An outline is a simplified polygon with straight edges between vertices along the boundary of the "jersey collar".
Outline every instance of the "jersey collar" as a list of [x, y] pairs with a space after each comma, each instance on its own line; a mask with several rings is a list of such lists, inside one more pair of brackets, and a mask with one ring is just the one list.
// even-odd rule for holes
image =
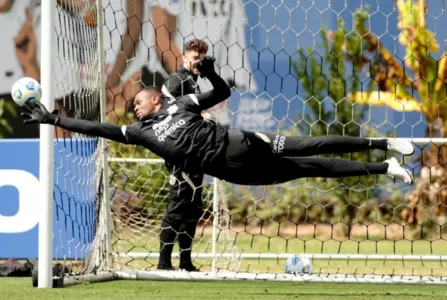
[[195, 82], [196, 80], [197, 82], [198, 76], [199, 75], [195, 75], [193, 74], [188, 70], [184, 67], [183, 66], [181, 67], [177, 70], [177, 73], [187, 76], [191, 76]]
[[156, 120], [167, 115], [169, 115], [168, 109], [170, 105], [167, 103], [166, 98], [162, 106], [159, 111], [152, 116], [152, 119]]

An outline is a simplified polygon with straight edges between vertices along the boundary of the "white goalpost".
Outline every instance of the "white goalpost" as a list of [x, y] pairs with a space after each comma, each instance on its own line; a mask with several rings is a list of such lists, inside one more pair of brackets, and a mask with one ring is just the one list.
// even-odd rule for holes
[[[209, 44], [208, 54], [216, 57], [216, 69], [232, 88], [232, 95], [225, 103], [210, 110], [221, 122], [234, 128], [271, 132], [281, 135], [343, 135], [379, 138], [390, 137], [410, 141], [417, 147], [414, 156], [397, 157], [415, 176], [415, 185], [408, 187], [383, 175], [341, 179], [320, 179], [304, 178], [280, 185], [251, 187], [238, 186], [206, 176], [203, 182], [203, 213], [197, 225], [191, 249], [181, 249], [175, 239], [172, 255], [173, 268], [178, 270], [181, 251], [190, 251], [197, 272], [157, 270], [160, 249], [165, 246], [160, 240], [161, 223], [168, 205], [170, 177], [162, 159], [140, 146], [126, 145], [60, 130], [41, 125], [40, 171], [42, 206], [39, 228], [39, 287], [52, 287], [52, 276], [64, 276], [64, 285], [120, 279], [176, 280], [260, 280], [308, 282], [447, 284], [447, 240], [445, 235], [447, 206], [447, 131], [445, 91], [447, 60], [440, 44], [445, 38], [440, 31], [447, 19], [443, 11], [439, 17], [430, 17], [439, 7], [416, 0], [391, 1], [383, 7], [376, 1], [325, 1], [223, 1], [218, 3], [196, 0], [42, 0], [42, 101], [49, 110], [56, 107], [63, 115], [124, 126], [136, 121], [132, 108], [132, 98], [136, 90], [149, 85], [159, 85], [179, 66], [185, 43], [195, 37]], [[312, 262], [312, 272], [287, 275], [285, 265], [289, 257], [306, 254]], [[363, 161], [378, 162], [396, 154], [372, 150], [366, 153], [328, 156]], [[406, 14], [420, 21], [424, 30], [401, 17]], [[211, 88], [206, 79], [198, 78], [198, 84], [203, 92]], [[62, 270], [55, 275], [53, 268], [57, 263]]]
[[[96, 239], [96, 236], [108, 237], [108, 197], [108, 187], [102, 183], [107, 176], [107, 142], [97, 138], [69, 132], [46, 125], [41, 125], [40, 134], [40, 180], [42, 187], [40, 195], [41, 207], [39, 223], [39, 261], [37, 277], [33, 273], [33, 283], [40, 287], [59, 287], [62, 279], [72, 274], [87, 274], [99, 268], [107, 269], [106, 253], [110, 250], [110, 239]], [[42, 101], [49, 111], [58, 110], [61, 115], [95, 121], [104, 121], [105, 113], [105, 105], [100, 101], [105, 97], [104, 84], [103, 57], [101, 31], [102, 27], [95, 24], [102, 13], [95, 1], [59, 0], [43, 0], [40, 7], [36, 4], [34, 11], [42, 21], [40, 30], [41, 36], [40, 59], [41, 83], [43, 91]]]
[[[53, 182], [54, 132], [53, 127], [46, 124], [40, 125], [40, 166], [39, 174], [42, 191], [41, 192], [41, 211], [39, 221], [39, 236], [38, 243], [39, 263], [38, 267], [39, 271], [39, 288], [45, 288], [52, 287], [52, 258], [53, 252], [52, 248], [53, 241], [52, 237], [53, 229]], [[42, 102], [51, 112], [54, 107], [54, 85], [53, 58], [55, 53], [54, 44], [54, 34], [46, 34], [54, 31], [54, 22], [55, 0], [44, 0], [42, 3], [42, 39], [41, 50], [41, 86], [44, 91], [42, 97]]]

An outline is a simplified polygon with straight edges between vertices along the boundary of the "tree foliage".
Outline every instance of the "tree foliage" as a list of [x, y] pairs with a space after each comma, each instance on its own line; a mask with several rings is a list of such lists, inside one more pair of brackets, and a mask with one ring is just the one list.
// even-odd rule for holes
[[7, 117], [12, 118], [10, 117], [14, 118], [17, 117], [16, 110], [15, 112], [14, 105], [16, 105], [12, 102], [8, 102], [3, 99], [0, 99], [0, 138], [4, 138], [9, 135], [13, 134], [13, 129], [10, 125]]
[[[397, 0], [396, 4], [398, 11], [398, 28], [400, 32], [398, 41], [405, 50], [405, 55], [402, 59], [392, 56], [383, 45], [378, 48], [381, 58], [378, 62], [379, 73], [372, 76], [378, 84], [377, 89], [373, 91], [350, 91], [348, 98], [354, 103], [363, 103], [376, 106], [385, 106], [399, 112], [418, 112], [423, 116], [426, 124], [425, 135], [429, 137], [436, 137], [447, 138], [447, 103], [446, 99], [447, 89], [447, 55], [444, 51], [439, 58], [434, 58], [439, 50], [439, 45], [436, 39], [436, 34], [428, 29], [425, 22], [426, 4], [425, 0]], [[447, 192], [444, 188], [447, 184], [447, 176], [445, 169], [447, 162], [447, 145], [437, 145], [431, 144], [426, 147], [419, 158], [422, 168], [417, 185], [409, 197], [409, 207], [402, 210], [401, 215], [403, 222], [412, 224], [414, 228], [420, 229], [425, 228], [427, 232], [437, 229], [444, 224], [444, 217], [447, 212]], [[358, 32], [371, 44], [379, 44], [374, 35], [367, 30]]]
[[[294, 72], [304, 91], [303, 110], [297, 112], [296, 127], [282, 132], [282, 134], [291, 135], [298, 134], [306, 136], [321, 136], [332, 135], [377, 137], [378, 133], [368, 125], [368, 105], [352, 103], [348, 98], [349, 93], [360, 91], [371, 91], [377, 88], [377, 81], [363, 81], [365, 72], [370, 72], [372, 77], [380, 73], [377, 61], [382, 58], [374, 54], [378, 51], [378, 44], [362, 38], [360, 33], [366, 31], [367, 11], [358, 11], [355, 15], [355, 32], [348, 32], [343, 20], [339, 18], [337, 30], [333, 32], [321, 28], [321, 43], [318, 49], [311, 48], [307, 50], [299, 48], [299, 62], [291, 61]], [[259, 192], [246, 190], [237, 192], [242, 199], [230, 198], [233, 218], [247, 225], [261, 225], [288, 220], [292, 224], [306, 223], [315, 224], [328, 223], [333, 224], [342, 223], [346, 235], [350, 233], [352, 225], [358, 223], [367, 224], [380, 217], [373, 214], [375, 209], [383, 202], [378, 201], [384, 176], [363, 176], [338, 179], [329, 179], [319, 178], [302, 180], [279, 187], [268, 187], [260, 197]], [[384, 154], [376, 151], [345, 154], [335, 154], [330, 156], [360, 161], [378, 162], [384, 160]], [[390, 212], [385, 209], [382, 214], [384, 216]], [[249, 197], [241, 197], [245, 193], [249, 193]], [[393, 207], [387, 207], [390, 211]]]

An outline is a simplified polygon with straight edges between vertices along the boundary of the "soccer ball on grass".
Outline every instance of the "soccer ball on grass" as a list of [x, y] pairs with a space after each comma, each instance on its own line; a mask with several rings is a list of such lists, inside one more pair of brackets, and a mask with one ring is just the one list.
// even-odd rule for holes
[[287, 260], [285, 266], [285, 272], [289, 274], [311, 274], [312, 272], [312, 262], [309, 256], [305, 254], [302, 254], [298, 255], [290, 256]]
[[35, 79], [28, 77], [23, 77], [15, 82], [12, 87], [11, 92], [12, 97], [16, 104], [20, 106], [24, 104], [29, 101], [40, 101], [42, 93], [41, 87], [39, 83]]

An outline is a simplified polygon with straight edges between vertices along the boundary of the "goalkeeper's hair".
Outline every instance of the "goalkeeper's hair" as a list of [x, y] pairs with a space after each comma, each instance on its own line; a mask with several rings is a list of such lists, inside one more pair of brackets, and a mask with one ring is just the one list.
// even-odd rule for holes
[[206, 54], [208, 51], [208, 45], [205, 41], [198, 39], [194, 39], [189, 41], [185, 44], [185, 50], [188, 51], [197, 51], [198, 53], [202, 53]]
[[142, 92], [146, 92], [149, 96], [156, 95], [162, 99], [164, 101], [165, 96], [164, 95], [160, 88], [159, 88], [155, 86], [148, 86], [138, 91], [135, 95], [135, 96], [140, 93]]

